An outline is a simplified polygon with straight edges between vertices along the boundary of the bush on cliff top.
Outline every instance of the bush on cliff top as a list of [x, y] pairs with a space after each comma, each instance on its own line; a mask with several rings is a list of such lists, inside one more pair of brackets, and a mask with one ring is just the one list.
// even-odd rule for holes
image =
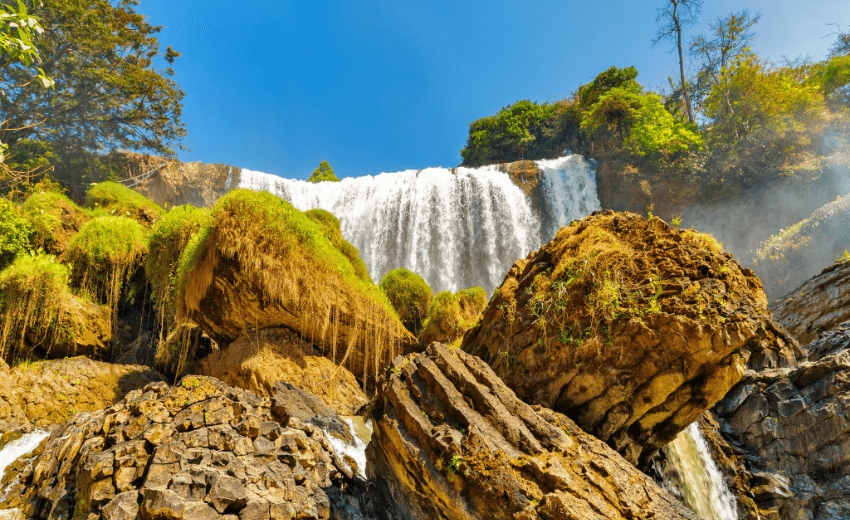
[[359, 256], [359, 251], [351, 244], [342, 237], [340, 221], [331, 213], [325, 210], [319, 209], [314, 209], [304, 212], [305, 215], [319, 225], [325, 233], [325, 235], [340, 252], [348, 258], [358, 278], [367, 282], [373, 283], [365, 264]]
[[72, 237], [90, 218], [85, 211], [63, 194], [53, 191], [44, 191], [35, 193], [28, 197], [22, 207], [23, 212], [32, 224], [33, 228], [31, 243], [34, 249], [43, 249], [52, 254], [62, 254], [66, 249]]
[[21, 255], [7, 268], [0, 273], [0, 312], [2, 316], [0, 335], [0, 358], [13, 362], [28, 359], [28, 353], [23, 351], [25, 338], [34, 346], [39, 346], [49, 351], [51, 345], [74, 333], [73, 327], [68, 325], [78, 323], [70, 316], [74, 308], [70, 303], [72, 297], [68, 288], [70, 272], [69, 267], [57, 261], [53, 256], [43, 254], [33, 255]]
[[432, 298], [432, 292], [430, 288], [422, 277], [404, 268], [400, 268], [388, 272], [383, 278], [379, 285], [391, 303], [398, 313], [400, 318], [409, 331], [415, 335], [420, 332]]
[[93, 216], [109, 215], [129, 217], [137, 221], [148, 228], [161, 217], [164, 211], [160, 206], [133, 190], [115, 182], [102, 182], [91, 187], [86, 194], [85, 207], [94, 211]]
[[476, 325], [487, 305], [486, 291], [480, 287], [472, 287], [453, 294], [449, 291], [442, 291], [433, 298], [428, 310], [424, 328], [419, 336], [419, 341], [426, 346], [434, 341], [445, 343], [457, 346], [466, 331]]
[[176, 325], [175, 275], [178, 269], [180, 257], [192, 237], [207, 225], [211, 219], [209, 210], [188, 205], [182, 205], [172, 209], [152, 227], [150, 233], [149, 252], [145, 261], [145, 273], [153, 291], [153, 299], [160, 322], [160, 344], [166, 333]]
[[340, 182], [340, 179], [335, 174], [333, 170], [327, 161], [322, 161], [319, 167], [317, 167], [308, 179], [308, 182], [314, 183], [323, 182]]

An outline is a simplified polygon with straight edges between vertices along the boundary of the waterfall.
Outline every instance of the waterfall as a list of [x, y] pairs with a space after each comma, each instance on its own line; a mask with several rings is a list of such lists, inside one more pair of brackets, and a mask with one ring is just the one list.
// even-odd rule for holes
[[[6, 469], [17, 460], [21, 457], [28, 454], [37, 448], [42, 441], [49, 436], [48, 432], [40, 431], [36, 431], [31, 433], [25, 434], [19, 438], [6, 444], [0, 451], [0, 480], [3, 479]], [[9, 509], [5, 510], [0, 510], [0, 520], [23, 518], [22, 514], [16, 509]], [[0, 500], [5, 500], [8, 489], [0, 489]]]
[[242, 169], [237, 187], [268, 191], [288, 201], [301, 211], [318, 208], [329, 211], [340, 219], [343, 236], [358, 249], [374, 281], [378, 283], [389, 270], [404, 267], [422, 276], [435, 292], [481, 286], [491, 293], [500, 283], [512, 264], [552, 238], [560, 227], [599, 208], [594, 171], [584, 157], [574, 155], [557, 159], [536, 161], [541, 172], [539, 178], [540, 207], [534, 207], [534, 203], [512, 179], [497, 166], [474, 168], [431, 168], [344, 179], [340, 182], [310, 183]]
[[711, 455], [706, 441], [695, 422], [683, 431], [669, 444], [663, 448], [665, 460], [661, 468], [656, 468], [663, 480], [662, 485], [666, 490], [678, 498], [704, 520], [738, 520], [735, 498], [727, 487], [719, 470]]

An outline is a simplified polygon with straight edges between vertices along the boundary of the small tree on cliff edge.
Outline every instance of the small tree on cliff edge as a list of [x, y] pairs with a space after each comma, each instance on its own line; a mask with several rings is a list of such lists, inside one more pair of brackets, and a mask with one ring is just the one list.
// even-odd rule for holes
[[665, 0], [665, 6], [658, 9], [656, 22], [661, 24], [653, 42], [653, 46], [663, 40], [674, 40], [678, 51], [680, 74], [680, 83], [685, 104], [685, 111], [690, 123], [694, 123], [694, 114], [685, 78], [682, 44], [682, 27], [694, 24], [702, 6], [702, 0]]
[[317, 167], [308, 179], [308, 182], [316, 183], [325, 181], [338, 182], [341, 180], [336, 177], [333, 170], [327, 161], [322, 161], [318, 168]]

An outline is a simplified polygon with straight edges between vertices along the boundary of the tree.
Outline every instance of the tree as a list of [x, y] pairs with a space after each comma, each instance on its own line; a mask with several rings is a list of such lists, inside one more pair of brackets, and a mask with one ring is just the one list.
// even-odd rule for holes
[[682, 30], [684, 26], [694, 24], [702, 6], [702, 0], [665, 0], [665, 6], [658, 9], [658, 14], [655, 21], [661, 25], [653, 41], [653, 46], [664, 40], [675, 40], [679, 58], [680, 80], [680, 85], [685, 105], [685, 111], [689, 122], [693, 123], [695, 119], [689, 94], [685, 74], [682, 41]]
[[327, 161], [322, 161], [319, 166], [314, 171], [308, 179], [308, 182], [314, 183], [323, 182], [338, 182], [341, 180], [336, 177], [333, 170]]
[[[62, 159], [116, 148], [143, 149], [166, 155], [174, 155], [174, 147], [186, 133], [180, 120], [184, 93], [171, 78], [173, 71], [170, 67], [160, 70], [154, 67], [154, 59], [161, 55], [170, 65], [179, 54], [168, 47], [162, 55], [155, 35], [162, 29], [148, 24], [144, 17], [133, 10], [137, 0], [93, 0], [86, 2], [71, 0], [26, 0], [30, 11], [37, 10], [46, 31], [38, 41], [44, 73], [55, 80], [56, 93], [49, 93], [31, 83], [16, 91], [6, 92], [0, 101], [3, 123], [0, 127], [0, 139], [12, 148], [25, 139], [45, 140]], [[0, 68], [0, 81], [5, 85], [26, 84], [29, 71], [24, 62]]]

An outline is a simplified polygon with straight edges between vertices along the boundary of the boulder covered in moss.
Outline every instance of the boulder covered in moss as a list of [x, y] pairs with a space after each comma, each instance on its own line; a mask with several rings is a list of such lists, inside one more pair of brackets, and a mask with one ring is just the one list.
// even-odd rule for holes
[[253, 332], [239, 338], [223, 350], [210, 354], [198, 364], [196, 372], [219, 379], [231, 386], [249, 390], [261, 396], [273, 396], [276, 382], [284, 381], [313, 394], [338, 414], [350, 416], [355, 414], [368, 400], [353, 374], [343, 367], [338, 366], [315, 350], [310, 344], [302, 340], [291, 330], [279, 328]]
[[486, 291], [479, 287], [473, 287], [453, 294], [449, 291], [443, 291], [437, 294], [429, 306], [425, 326], [418, 338], [421, 345], [428, 345], [435, 341], [448, 344], [454, 344], [460, 341], [466, 331], [478, 323], [487, 305]]
[[400, 516], [408, 520], [513, 519], [533, 520], [602, 519], [665, 520], [694, 519], [698, 517], [601, 441], [584, 432], [564, 415], [522, 402], [482, 359], [434, 342], [424, 352], [412, 357], [397, 357], [377, 392], [377, 405], [372, 414], [374, 433], [367, 451], [369, 477], [387, 485]]
[[359, 251], [351, 244], [343, 238], [341, 231], [341, 225], [339, 220], [331, 213], [325, 210], [319, 209], [313, 209], [304, 212], [305, 215], [319, 225], [327, 237], [331, 242], [350, 262], [355, 272], [355, 275], [362, 280], [372, 282], [367, 267], [359, 255]]
[[601, 211], [561, 229], [553, 241], [515, 263], [492, 299], [479, 326], [464, 336], [463, 349], [483, 357], [522, 399], [568, 414], [586, 431], [607, 442], [634, 463], [644, 463], [655, 450], [669, 442], [739, 381], [749, 361], [752, 368], [788, 365], [805, 356], [793, 338], [771, 318], [759, 280], [747, 269], [743, 269], [708, 235], [673, 229], [658, 218], [647, 220], [635, 214]]
[[19, 255], [30, 251], [30, 237], [33, 230], [32, 225], [25, 217], [17, 205], [6, 199], [0, 197], [0, 270], [8, 265]]
[[31, 194], [22, 206], [22, 211], [34, 228], [30, 240], [34, 250], [42, 249], [49, 254], [60, 255], [66, 251], [72, 238], [90, 218], [84, 210], [63, 194], [53, 191], [46, 191]]
[[126, 217], [137, 221], [146, 227], [151, 227], [162, 215], [165, 211], [160, 206], [137, 192], [118, 183], [112, 182], [102, 182], [93, 186], [87, 191], [85, 199], [85, 207], [92, 211], [92, 216], [101, 216], [105, 215]]
[[34, 359], [59, 358], [67, 356], [84, 355], [95, 358], [101, 358], [108, 354], [112, 339], [109, 309], [96, 304], [85, 298], [73, 295], [68, 284], [70, 276], [69, 268], [49, 255], [20, 255], [12, 264], [0, 273], [0, 358], [13, 363]]
[[415, 340], [404, 327], [383, 292], [374, 284], [359, 277], [351, 262], [328, 238], [323, 228], [290, 204], [266, 192], [235, 190], [224, 197], [212, 208], [212, 221], [190, 241], [181, 261], [178, 302], [180, 318], [196, 322], [223, 348], [248, 331], [276, 327], [285, 327], [296, 331], [335, 363], [343, 365], [363, 381], [371, 384], [394, 356], [412, 346]]
[[383, 278], [379, 285], [395, 309], [407, 329], [413, 334], [418, 335], [422, 328], [432, 297], [432, 291], [423, 278], [415, 273], [404, 268], [399, 268], [388, 272]]

